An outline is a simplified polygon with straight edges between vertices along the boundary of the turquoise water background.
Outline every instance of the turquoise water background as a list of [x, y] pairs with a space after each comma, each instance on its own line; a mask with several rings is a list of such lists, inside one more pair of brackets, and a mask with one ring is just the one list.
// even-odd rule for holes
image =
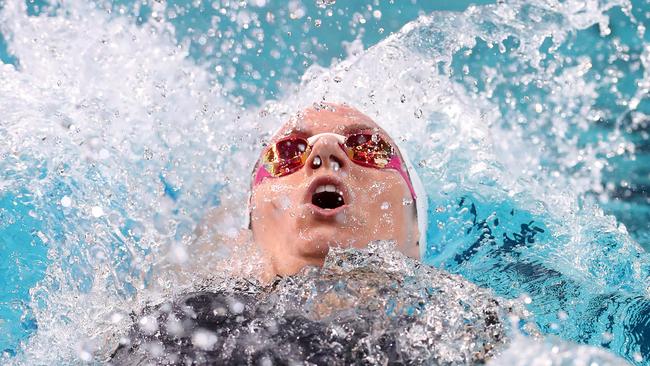
[[[456, 192], [445, 201], [431, 200], [430, 223], [472, 222], [469, 227], [448, 225], [445, 231], [430, 231], [430, 242], [445, 242], [446, 248], [431, 248], [427, 261], [492, 289], [502, 296], [513, 297], [530, 296], [537, 323], [543, 332], [581, 343], [603, 346], [642, 365], [650, 356], [650, 304], [642, 282], [634, 286], [633, 262], [639, 261], [642, 273], [647, 270], [648, 262], [643, 251], [633, 253], [621, 252], [623, 245], [615, 234], [600, 236], [598, 256], [604, 264], [605, 289], [595, 289], [541, 263], [530, 253], [541, 249], [534, 244], [551, 242], [553, 238], [544, 216], [520, 210], [513, 204], [489, 201], [471, 192]], [[439, 10], [464, 11], [470, 2], [422, 1], [340, 1], [322, 8], [314, 1], [304, 1], [297, 16], [285, 2], [270, 2], [263, 7], [250, 7], [250, 18], [265, 19], [272, 13], [274, 22], [260, 22], [266, 40], [246, 50], [247, 39], [256, 39], [252, 28], [241, 28], [241, 19], [221, 18], [218, 28], [235, 47], [222, 50], [206, 37], [218, 11], [205, 1], [195, 8], [187, 2], [167, 2], [167, 9], [187, 9], [165, 17], [175, 27], [177, 40], [188, 44], [191, 58], [205, 67], [223, 87], [224, 96], [237, 105], [252, 108], [269, 99], [279, 98], [296, 83], [310, 66], [317, 64], [326, 67], [349, 56], [359, 44], [366, 50], [420, 15]], [[557, 47], [548, 44], [547, 52], [564, 59], [563, 69], [577, 64], [581, 57], [590, 57], [593, 71], [587, 72], [585, 79], [602, 77], [598, 70], [614, 69], [621, 74], [616, 81], [617, 89], [599, 89], [592, 110], [602, 111], [602, 117], [587, 128], [567, 131], [581, 147], [607, 138], [616, 130], [635, 146], [634, 152], [600, 157], [609, 163], [601, 178], [605, 192], [587, 191], [582, 200], [596, 203], [625, 226], [630, 235], [645, 251], [650, 248], [650, 121], [642, 118], [640, 122], [621, 100], [631, 100], [638, 92], [645, 68], [635, 66], [650, 41], [648, 31], [641, 38], [620, 7], [608, 10], [611, 32], [605, 36], [597, 24], [575, 32]], [[63, 238], [63, 231], [45, 239], [29, 188], [0, 196], [0, 281], [0, 350], [9, 355], [20, 353], [20, 345], [39, 328], [32, 314], [30, 290], [43, 278], [49, 265], [48, 246]], [[478, 93], [486, 89], [480, 76], [484, 66], [494, 66], [506, 78], [517, 78], [523, 71], [507, 69], [513, 55], [479, 40], [470, 54], [457, 49], [451, 64], [450, 78], [470, 91]], [[545, 89], [532, 84], [506, 83], [496, 89], [492, 100], [506, 120], [520, 113], [532, 117], [536, 101], [546, 105], [550, 97]], [[104, 6], [140, 24], [146, 23], [153, 15], [151, 6], [114, 2]], [[8, 51], [6, 39], [0, 33], [0, 61], [20, 67], [20, 61]], [[650, 5], [644, 1], [633, 1], [632, 13], [647, 24]], [[634, 110], [650, 116], [650, 100], [645, 94]], [[29, 13], [35, 15], [52, 10], [43, 7], [47, 3], [29, 2]], [[70, 265], [68, 269], [82, 278], [88, 275], [83, 265]], [[61, 209], [54, 204], [44, 214], [64, 219]], [[166, 182], [166, 195], [173, 199], [183, 193]], [[33, 175], [45, 174], [45, 163], [33, 165]], [[57, 197], [68, 188], [62, 184], [51, 196]], [[618, 54], [622, 47], [629, 57], [602, 57]], [[128, 237], [130, 228], [128, 222], [121, 230]], [[599, 227], [585, 224], [586, 230], [599, 231]], [[511, 108], [511, 100], [518, 101], [516, 109]], [[553, 170], [554, 161], [545, 168]], [[88, 291], [90, 283], [80, 287]], [[481, 5], [493, 2], [471, 2]]]

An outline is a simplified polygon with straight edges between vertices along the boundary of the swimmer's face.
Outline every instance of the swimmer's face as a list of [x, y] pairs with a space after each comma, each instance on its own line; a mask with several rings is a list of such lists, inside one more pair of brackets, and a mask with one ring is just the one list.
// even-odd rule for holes
[[[401, 251], [413, 257], [418, 257], [417, 239], [418, 233], [415, 206], [407, 183], [397, 170], [362, 166], [351, 161], [333, 136], [323, 136], [315, 142], [304, 166], [293, 173], [284, 176], [267, 178], [253, 188], [251, 200], [251, 221], [254, 239], [261, 247], [270, 264], [269, 272], [282, 275], [293, 274], [306, 265], [322, 265], [330, 247], [366, 247], [371, 240], [394, 240]], [[272, 141], [295, 135], [306, 138], [322, 133], [330, 132], [343, 135], [370, 130], [380, 135], [396, 149], [393, 140], [369, 117], [350, 107], [339, 105], [330, 105], [323, 109], [307, 109], [285, 124]], [[324, 208], [319, 206], [332, 206], [331, 199], [337, 199], [337, 195], [341, 196], [344, 205], [334, 208]], [[329, 195], [317, 195], [322, 190], [335, 192]]]

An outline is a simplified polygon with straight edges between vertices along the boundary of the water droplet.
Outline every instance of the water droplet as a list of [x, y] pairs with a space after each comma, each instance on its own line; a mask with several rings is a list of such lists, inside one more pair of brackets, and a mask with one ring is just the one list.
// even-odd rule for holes
[[124, 317], [124, 316], [122, 313], [118, 312], [113, 312], [110, 317], [110, 321], [115, 324], [116, 323], [120, 322]]
[[321, 19], [315, 19], [314, 24], [316, 27], [320, 27], [322, 23]]
[[403, 93], [400, 97], [400, 101], [401, 103], [405, 103], [406, 101], [406, 97]]
[[91, 212], [92, 216], [98, 218], [102, 216], [103, 214], [103, 210], [102, 208], [98, 206], [94, 206], [93, 208], [92, 206]]
[[259, 365], [262, 366], [273, 366], [273, 362], [268, 356], [264, 356], [259, 362]]
[[605, 332], [601, 335], [603, 343], [607, 343], [612, 341], [613, 339], [613, 334], [609, 332]]
[[317, 6], [321, 8], [325, 8], [328, 6], [334, 5], [336, 2], [336, 0], [317, 0], [316, 3]]
[[145, 147], [143, 154], [143, 158], [146, 160], [151, 160], [153, 157], [153, 153], [150, 149]]
[[191, 341], [194, 347], [201, 349], [205, 351], [210, 351], [213, 347], [217, 341], [217, 337], [216, 334], [210, 331], [202, 329], [200, 329], [193, 333]]
[[234, 302], [230, 304], [230, 311], [235, 314], [240, 314], [242, 313], [244, 309], [244, 305], [243, 303], [238, 301], [234, 301]]
[[71, 197], [65, 196], [60, 200], [61, 205], [64, 207], [70, 207], [72, 203]]
[[419, 119], [420, 118], [422, 118], [423, 114], [422, 110], [421, 109], [417, 109], [416, 111], [415, 109], [414, 116]]
[[186, 262], [189, 258], [189, 256], [184, 246], [179, 244], [177, 244], [172, 246], [169, 253], [170, 257], [170, 261], [173, 263], [182, 264]]
[[153, 316], [145, 316], [141, 318], [140, 319], [138, 323], [140, 330], [146, 334], [151, 335], [155, 333], [158, 329], [158, 324], [157, 319]]
[[85, 349], [81, 349], [78, 353], [78, 357], [83, 361], [85, 362], [89, 362], [92, 361], [92, 354], [86, 350]]
[[321, 156], [317, 156], [313, 159], [312, 163], [312, 167], [314, 168], [317, 168], [321, 166], [322, 165], [322, 161], [320, 157]]
[[331, 165], [332, 169], [332, 170], [336, 172], [340, 170], [340, 164], [336, 161], [332, 161]]
[[281, 211], [282, 210], [286, 210], [291, 207], [291, 199], [287, 196], [281, 196], [278, 200], [278, 205]]
[[43, 232], [39, 231], [37, 231], [36, 234], [37, 237], [41, 240], [43, 244], [47, 244], [49, 241], [49, 240]]
[[380, 207], [382, 210], [386, 210], [390, 208], [391, 206], [389, 202], [383, 202]]

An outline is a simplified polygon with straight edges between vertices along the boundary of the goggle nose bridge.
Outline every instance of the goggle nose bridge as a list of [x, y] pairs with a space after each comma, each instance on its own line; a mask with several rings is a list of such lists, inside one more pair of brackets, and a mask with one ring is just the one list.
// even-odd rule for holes
[[316, 141], [322, 137], [327, 137], [327, 136], [335, 138], [339, 144], [344, 144], [346, 140], [346, 137], [342, 135], [334, 133], [326, 132], [324, 133], [317, 134], [313, 136], [312, 136], [307, 139], [309, 146], [313, 146], [316, 142]]

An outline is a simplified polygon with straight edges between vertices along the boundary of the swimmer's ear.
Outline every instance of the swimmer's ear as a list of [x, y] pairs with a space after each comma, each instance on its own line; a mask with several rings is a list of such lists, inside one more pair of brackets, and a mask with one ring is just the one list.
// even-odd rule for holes
[[421, 243], [419, 242], [420, 236], [418, 221], [417, 214], [414, 214], [414, 218], [412, 221], [410, 234], [409, 236], [410, 242], [415, 244], [410, 246], [409, 250], [407, 255], [412, 258], [416, 259], [420, 259], [420, 251], [421, 253], [420, 247]]
[[248, 196], [247, 206], [248, 216], [247, 220], [248, 222], [247, 229], [251, 231], [252, 231], [252, 204], [251, 206], [252, 198], [252, 193], [253, 195], [252, 187]]

